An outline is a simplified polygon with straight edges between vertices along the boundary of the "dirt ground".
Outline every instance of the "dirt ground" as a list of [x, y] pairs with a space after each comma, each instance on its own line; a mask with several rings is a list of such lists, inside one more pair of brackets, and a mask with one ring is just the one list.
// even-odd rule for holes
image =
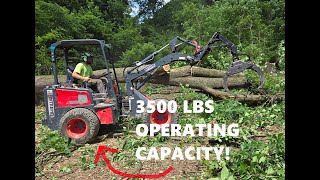
[[[144, 161], [138, 161], [136, 158], [134, 153], [130, 152], [126, 152], [126, 150], [121, 150], [121, 146], [124, 142], [125, 138], [121, 137], [107, 137], [107, 135], [101, 135], [96, 138], [96, 141], [76, 149], [72, 152], [70, 157], [62, 156], [57, 156], [42, 164], [42, 175], [34, 177], [37, 180], [45, 180], [49, 179], [52, 180], [56, 179], [67, 180], [67, 179], [100, 180], [112, 179], [116, 180], [121, 179], [130, 179], [132, 178], [127, 178], [116, 175], [108, 168], [102, 157], [100, 157], [98, 164], [95, 168], [84, 170], [81, 166], [81, 158], [86, 157], [84, 158], [93, 160], [99, 146], [106, 146], [118, 149], [122, 152], [123, 160], [111, 160], [111, 165], [117, 170], [130, 174], [156, 174], [161, 173], [171, 166], [173, 169], [167, 176], [159, 178], [159, 180], [170, 179], [199, 179], [196, 177], [200, 177], [200, 174], [205, 167], [201, 165], [201, 161], [172, 160], [170, 159], [155, 161], [156, 160]], [[41, 121], [36, 116], [35, 130], [36, 128], [36, 134], [41, 134]], [[166, 147], [176, 147], [179, 141], [173, 140], [164, 143]], [[44, 112], [44, 107], [35, 107], [35, 113]], [[88, 155], [83, 155], [84, 151], [92, 149], [95, 152]], [[111, 159], [115, 155], [110, 152], [105, 153]], [[40, 141], [35, 140], [35, 146], [39, 145]], [[66, 171], [62, 170], [67, 167], [71, 168]], [[191, 143], [187, 145], [193, 146], [194, 144]]]
[[[68, 157], [64, 155], [58, 155], [48, 161], [44, 161], [41, 165], [41, 174], [36, 174], [35, 180], [55, 180], [59, 179], [64, 180], [70, 179], [97, 180], [106, 180], [134, 179], [120, 176], [112, 172], [101, 157], [95, 166], [93, 162], [99, 146], [105, 146], [119, 150], [118, 154], [107, 152], [106, 155], [115, 169], [128, 174], [157, 174], [161, 173], [171, 166], [174, 169], [166, 176], [157, 179], [162, 180], [168, 179], [171, 180], [190, 180], [201, 179], [203, 173], [205, 173], [207, 166], [202, 165], [202, 160], [172, 160], [168, 158], [164, 160], [139, 161], [136, 157], [134, 149], [123, 148], [129, 143], [128, 139], [132, 140], [133, 135], [121, 135], [117, 136], [106, 133], [99, 133], [97, 138], [92, 142], [83, 146], [75, 148]], [[174, 147], [199, 146], [209, 146], [211, 142], [206, 139], [199, 140], [183, 141], [172, 137], [160, 144], [160, 145], [157, 149], [162, 146], [170, 147], [173, 151]], [[35, 106], [36, 115], [35, 120], [35, 127], [36, 133], [35, 146], [38, 147], [42, 140], [36, 137], [42, 134], [41, 118], [44, 114], [44, 106]], [[269, 133], [273, 134], [280, 133], [284, 133], [285, 129], [277, 125], [273, 125], [266, 128], [257, 129], [256, 136], [252, 136], [251, 138], [262, 140], [266, 138], [264, 134]], [[102, 131], [112, 131], [112, 127], [108, 127]], [[238, 147], [230, 147], [237, 152]], [[47, 155], [42, 155], [42, 159]], [[139, 148], [143, 145], [139, 144]]]

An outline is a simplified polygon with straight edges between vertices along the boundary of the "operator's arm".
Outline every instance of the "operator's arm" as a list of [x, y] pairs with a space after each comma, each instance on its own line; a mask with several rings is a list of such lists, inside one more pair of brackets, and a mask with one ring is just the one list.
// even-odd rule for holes
[[106, 73], [104, 73], [100, 75], [94, 75], [94, 74], [91, 76], [89, 77], [93, 79], [98, 79], [106, 75]]
[[80, 80], [87, 81], [91, 79], [89, 77], [85, 77], [80, 75], [81, 74], [81, 70], [83, 67], [84, 66], [80, 63], [78, 64], [77, 65], [72, 74], [72, 77]]
[[107, 73], [105, 72], [101, 73], [103, 74], [97, 75], [93, 74], [93, 72], [91, 69], [90, 74], [90, 78], [94, 79], [98, 79], [107, 75]]

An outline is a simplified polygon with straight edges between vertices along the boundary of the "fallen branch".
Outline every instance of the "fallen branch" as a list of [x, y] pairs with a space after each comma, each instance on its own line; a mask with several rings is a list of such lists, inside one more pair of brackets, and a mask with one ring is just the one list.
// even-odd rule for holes
[[60, 175], [56, 177], [58, 177], [59, 178], [65, 176], [69, 174], [74, 173], [74, 171], [72, 170], [68, 172]]
[[225, 92], [224, 92], [207, 87], [201, 87], [200, 89], [204, 90], [204, 91], [213, 96], [222, 99], [233, 99], [242, 102], [262, 102], [269, 101], [272, 97], [273, 101], [281, 101], [285, 100], [285, 98], [284, 94], [274, 95], [235, 95]]

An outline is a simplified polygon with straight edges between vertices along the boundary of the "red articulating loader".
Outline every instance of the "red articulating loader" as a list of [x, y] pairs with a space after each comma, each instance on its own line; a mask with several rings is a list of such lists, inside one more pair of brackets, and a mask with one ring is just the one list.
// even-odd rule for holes
[[[137, 113], [137, 100], [142, 100], [145, 107], [150, 99], [138, 91], [146, 82], [152, 78], [154, 72], [158, 68], [176, 61], [183, 61], [188, 63], [192, 66], [199, 62], [210, 52], [212, 48], [225, 47], [229, 48], [231, 52], [233, 63], [224, 76], [224, 89], [228, 92], [227, 81], [229, 76], [243, 71], [247, 69], [251, 69], [257, 72], [260, 77], [260, 87], [263, 85], [264, 79], [263, 73], [261, 69], [251, 62], [246, 62], [239, 59], [239, 54], [235, 45], [218, 32], [215, 32], [206, 45], [201, 49], [195, 41], [186, 40], [177, 36], [164, 46], [141, 61], [135, 62], [133, 67], [128, 68], [125, 75], [125, 89], [122, 93], [117, 80], [117, 76], [113, 62], [109, 60], [111, 45], [106, 44], [104, 40], [90, 39], [84, 39], [62, 40], [52, 44], [50, 47], [51, 53], [51, 59], [53, 66], [54, 84], [43, 89], [46, 112], [45, 118], [42, 119], [42, 124], [47, 126], [53, 130], [57, 130], [64, 136], [74, 140], [80, 144], [86, 143], [94, 139], [97, 135], [102, 124], [116, 124], [121, 117], [139, 117], [144, 116], [144, 123], [148, 125], [153, 124], [173, 124], [177, 123], [177, 114], [168, 112], [160, 113], [157, 110], [152, 113]], [[69, 50], [78, 46], [96, 46], [101, 51], [105, 64], [102, 68], [107, 70], [104, 83], [106, 90], [106, 98], [113, 100], [108, 103], [101, 103], [101, 93], [96, 92], [85, 83], [75, 85], [76, 79], [71, 76], [74, 68], [69, 62], [68, 55]], [[56, 49], [62, 49], [64, 53], [64, 62], [67, 80], [64, 84], [58, 81]], [[177, 47], [183, 44], [192, 45], [195, 49], [191, 56], [177, 52]], [[151, 64], [147, 62], [152, 61], [155, 56], [166, 47], [171, 47], [171, 53]], [[138, 84], [132, 83], [139, 78]], [[147, 63], [147, 67], [140, 68]], [[212, 45], [219, 42], [217, 46]], [[177, 45], [177, 41], [182, 41], [178, 44]]]

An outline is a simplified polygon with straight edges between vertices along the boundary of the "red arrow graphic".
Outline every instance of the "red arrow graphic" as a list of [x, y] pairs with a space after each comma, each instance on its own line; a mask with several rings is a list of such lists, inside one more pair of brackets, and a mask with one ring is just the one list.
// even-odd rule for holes
[[158, 174], [131, 174], [125, 173], [115, 169], [111, 164], [111, 163], [107, 157], [106, 156], [104, 152], [104, 150], [115, 153], [117, 153], [119, 152], [118, 149], [111, 148], [104, 146], [99, 146], [98, 149], [98, 151], [95, 158], [94, 163], [97, 164], [99, 160], [101, 154], [109, 169], [114, 173], [121, 176], [131, 178], [159, 178], [163, 176], [165, 176], [173, 170], [173, 166], [172, 168], [171, 166], [163, 172]]

